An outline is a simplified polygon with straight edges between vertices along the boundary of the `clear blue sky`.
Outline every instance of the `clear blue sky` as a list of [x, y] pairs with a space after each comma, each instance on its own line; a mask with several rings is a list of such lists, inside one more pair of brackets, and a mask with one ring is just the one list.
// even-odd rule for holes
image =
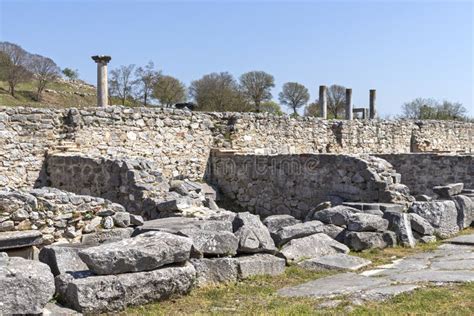
[[470, 113], [474, 116], [473, 89], [473, 2], [393, 1], [366, 1], [334, 2], [308, 1], [299, 3], [270, 1], [254, 3], [248, 2], [200, 2], [196, 1], [176, 2], [148, 1], [82, 1], [0, 0], [0, 39], [19, 44], [29, 51], [51, 57], [62, 67], [78, 68], [83, 80], [96, 83], [95, 64], [89, 57], [96, 54], [108, 54], [112, 55], [111, 68], [127, 64], [144, 64], [151, 60], [165, 73], [177, 77], [187, 85], [193, 80], [211, 72], [228, 71], [237, 77], [244, 72], [252, 70], [263, 70], [274, 75], [277, 84], [273, 94], [275, 101], [283, 82], [294, 81], [302, 83], [309, 88], [312, 100], [317, 98], [318, 85], [338, 83], [352, 88], [355, 106], [367, 106], [369, 89], [377, 88], [379, 111], [382, 116], [399, 113], [401, 104], [416, 97], [431, 97], [462, 102]]

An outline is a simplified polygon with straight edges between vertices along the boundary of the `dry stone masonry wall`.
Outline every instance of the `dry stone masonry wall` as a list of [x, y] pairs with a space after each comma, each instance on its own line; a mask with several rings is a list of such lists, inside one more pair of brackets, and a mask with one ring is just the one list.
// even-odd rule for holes
[[41, 174], [45, 154], [60, 151], [79, 151], [83, 154], [115, 158], [126, 157], [141, 157], [154, 161], [166, 177], [183, 177], [197, 179], [203, 178], [211, 148], [232, 149], [252, 153], [294, 154], [307, 153], [407, 153], [414, 151], [461, 151], [474, 152], [474, 123], [431, 121], [421, 122], [407, 121], [361, 120], [348, 121], [279, 117], [266, 114], [214, 113], [193, 112], [165, 109], [112, 107], [77, 110], [73, 109], [45, 109], [0, 107], [0, 184], [15, 187], [33, 187]]
[[242, 208], [263, 216], [278, 214], [288, 214], [300, 219], [304, 219], [309, 211], [317, 204], [328, 200], [336, 205], [346, 201], [351, 201], [399, 203], [408, 203], [411, 198], [406, 187], [399, 183], [400, 175], [393, 170], [392, 166], [383, 160], [372, 157], [368, 155], [356, 156], [328, 154], [314, 155], [276, 155], [272, 156], [244, 155], [229, 153], [216, 153], [212, 156], [208, 176], [209, 181], [217, 186], [228, 201], [236, 204]]

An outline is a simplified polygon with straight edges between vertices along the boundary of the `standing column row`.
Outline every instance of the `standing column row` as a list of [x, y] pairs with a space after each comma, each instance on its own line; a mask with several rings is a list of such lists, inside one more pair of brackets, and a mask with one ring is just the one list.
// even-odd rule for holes
[[[327, 86], [321, 85], [319, 88], [319, 102], [320, 118], [327, 119], [328, 95], [328, 91]], [[352, 120], [353, 118], [352, 90], [353, 89], [347, 88], [345, 92], [346, 93], [345, 104], [345, 120]], [[368, 115], [364, 115], [364, 119], [368, 117], [371, 119], [375, 119], [377, 115], [376, 110], [376, 89], [371, 89], [370, 91]]]

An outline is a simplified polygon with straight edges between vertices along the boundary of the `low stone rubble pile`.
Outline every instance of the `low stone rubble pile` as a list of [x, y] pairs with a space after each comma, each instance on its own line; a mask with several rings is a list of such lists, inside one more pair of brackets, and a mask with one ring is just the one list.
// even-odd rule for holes
[[36, 230], [40, 231], [42, 235], [42, 246], [56, 242], [80, 242], [83, 235], [106, 229], [121, 228], [143, 224], [143, 219], [139, 216], [129, 214], [122, 205], [110, 201], [102, 198], [76, 194], [53, 188], [44, 187], [27, 191], [4, 189], [0, 191], [0, 232]]

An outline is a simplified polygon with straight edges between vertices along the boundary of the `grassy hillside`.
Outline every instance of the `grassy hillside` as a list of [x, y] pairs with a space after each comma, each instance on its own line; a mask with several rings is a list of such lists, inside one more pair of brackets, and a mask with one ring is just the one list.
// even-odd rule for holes
[[51, 82], [46, 86], [47, 91], [43, 92], [43, 98], [41, 102], [35, 101], [36, 86], [34, 81], [19, 84], [16, 88], [14, 98], [8, 92], [8, 83], [0, 81], [0, 106], [17, 106], [56, 107], [60, 108], [69, 107], [74, 107], [78, 108], [94, 106], [96, 105], [96, 92], [95, 88], [88, 85], [73, 82], [62, 81]]

